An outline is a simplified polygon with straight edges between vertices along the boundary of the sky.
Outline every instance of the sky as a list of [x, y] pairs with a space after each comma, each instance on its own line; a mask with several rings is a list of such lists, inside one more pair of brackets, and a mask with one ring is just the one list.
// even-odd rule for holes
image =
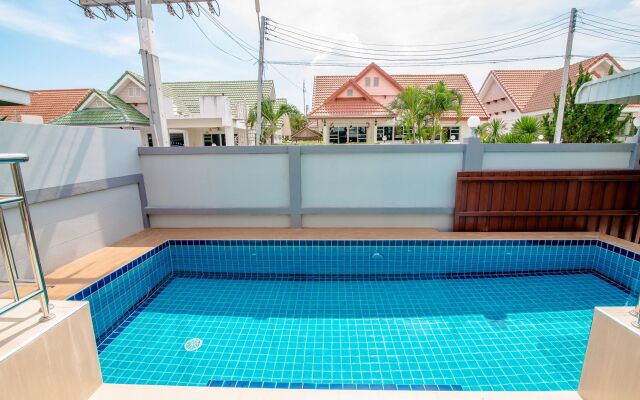
[[[358, 48], [372, 44], [395, 45], [406, 51], [420, 45], [471, 41], [475, 39], [517, 31], [567, 13], [573, 7], [598, 16], [640, 25], [640, 0], [446, 0], [405, 0], [383, 1], [357, 0], [261, 0], [262, 14], [275, 21]], [[89, 88], [107, 89], [125, 70], [141, 71], [136, 21], [88, 19], [70, 0], [0, 0], [0, 84], [27, 89]], [[240, 47], [226, 36], [204, 16], [180, 19], [168, 14], [164, 4], [154, 7], [157, 44], [163, 81], [230, 80], [257, 79], [256, 54]], [[348, 59], [358, 67], [312, 65], [338, 59], [335, 55], [330, 55], [293, 48], [266, 41], [265, 58], [269, 61], [303, 60], [311, 65], [267, 65], [264, 78], [275, 80], [276, 94], [303, 109], [302, 85], [305, 80], [307, 90], [306, 105], [311, 103], [314, 75], [356, 74], [372, 60]], [[478, 91], [490, 69], [554, 69], [563, 66], [561, 57], [505, 63], [435, 66], [384, 66], [388, 73], [465, 73]], [[258, 23], [253, 0], [218, 0], [221, 10], [220, 23], [257, 49], [259, 39]], [[626, 68], [640, 67], [640, 45], [589, 37], [577, 32], [572, 53], [578, 55], [594, 55], [606, 52], [625, 58], [619, 62]], [[493, 59], [560, 56], [564, 53], [566, 40], [564, 36], [540, 43], [477, 57]], [[630, 40], [640, 40], [640, 27], [635, 31], [630, 28]], [[196, 22], [214, 43], [215, 48], [197, 27]]]

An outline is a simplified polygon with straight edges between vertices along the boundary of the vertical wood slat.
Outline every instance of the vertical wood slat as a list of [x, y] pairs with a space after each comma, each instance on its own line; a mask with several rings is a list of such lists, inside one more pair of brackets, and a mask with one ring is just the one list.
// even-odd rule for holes
[[[590, 170], [586, 171], [555, 171], [459, 172], [456, 186], [456, 202], [454, 214], [454, 231], [594, 231], [606, 233], [638, 243], [640, 239], [640, 171], [632, 170], [613, 170], [607, 171]], [[583, 211], [584, 215], [574, 216], [536, 215], [536, 211]], [[511, 216], [497, 215], [487, 215], [486, 211], [525, 211], [526, 215]], [[627, 214], [631, 211], [631, 215], [605, 215], [616, 211], [623, 211]], [[478, 177], [484, 178], [471, 180]]]

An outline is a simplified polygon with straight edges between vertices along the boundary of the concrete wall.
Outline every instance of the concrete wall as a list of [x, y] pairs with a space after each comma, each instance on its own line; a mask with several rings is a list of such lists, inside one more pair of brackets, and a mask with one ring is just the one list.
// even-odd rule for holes
[[[39, 250], [45, 272], [49, 272], [62, 265], [143, 229], [140, 188], [141, 172], [137, 149], [139, 145], [139, 134], [126, 130], [47, 125], [32, 125], [13, 123], [0, 123], [0, 148], [2, 152], [27, 153], [31, 159], [21, 165]], [[30, 276], [30, 267], [18, 211], [15, 207], [4, 210], [18, 268]], [[0, 193], [11, 193], [13, 188], [8, 165], [0, 165]]]
[[315, 227], [432, 227], [443, 230], [451, 230], [455, 193], [456, 175], [458, 171], [489, 170], [596, 169], [629, 168], [630, 160], [636, 157], [635, 144], [589, 145], [493, 145], [442, 144], [438, 145], [391, 145], [279, 146], [221, 148], [143, 148], [139, 150], [149, 201], [148, 212], [152, 227], [275, 227], [292, 226]]

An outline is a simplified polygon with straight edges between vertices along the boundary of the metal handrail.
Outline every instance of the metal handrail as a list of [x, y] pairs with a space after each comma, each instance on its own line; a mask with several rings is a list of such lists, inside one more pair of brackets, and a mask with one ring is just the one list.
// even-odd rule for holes
[[[20, 163], [28, 161], [29, 157], [25, 154], [0, 154], [0, 164], [10, 164], [15, 194], [6, 194], [0, 195], [0, 245], [7, 274], [7, 280], [1, 283], [8, 283], [13, 295], [14, 301], [0, 308], [1, 315], [38, 296], [40, 297], [42, 319], [47, 320], [54, 317], [50, 312], [49, 299], [36, 243], [28, 205], [26, 198], [26, 193], [20, 167]], [[17, 286], [31, 283], [20, 278], [16, 267], [8, 231], [6, 225], [2, 205], [17, 204], [20, 213], [34, 278], [37, 290], [21, 296]]]

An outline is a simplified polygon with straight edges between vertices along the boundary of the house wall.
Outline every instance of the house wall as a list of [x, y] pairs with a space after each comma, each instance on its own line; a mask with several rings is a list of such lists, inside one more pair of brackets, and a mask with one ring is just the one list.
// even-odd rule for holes
[[[34, 228], [44, 270], [48, 272], [75, 259], [119, 240], [143, 229], [143, 223], [140, 186], [141, 171], [137, 151], [139, 144], [139, 135], [127, 130], [48, 125], [34, 125], [0, 122], [0, 148], [4, 152], [27, 153], [31, 160], [21, 165]], [[5, 208], [5, 215], [18, 268], [27, 276], [31, 276], [24, 238], [17, 208]], [[0, 193], [13, 193], [13, 188], [8, 165], [0, 164]]]
[[485, 108], [487, 113], [492, 120], [498, 118], [503, 120], [509, 126], [522, 115], [514, 103], [510, 99], [505, 91], [492, 79], [490, 85], [479, 100]]
[[220, 148], [167, 148], [139, 149], [150, 204], [148, 210], [152, 227], [429, 227], [451, 231], [457, 172], [470, 170], [617, 169], [637, 165], [637, 144], [570, 145], [532, 144], [528, 145], [436, 144], [432, 145], [411, 145], [275, 146]]

